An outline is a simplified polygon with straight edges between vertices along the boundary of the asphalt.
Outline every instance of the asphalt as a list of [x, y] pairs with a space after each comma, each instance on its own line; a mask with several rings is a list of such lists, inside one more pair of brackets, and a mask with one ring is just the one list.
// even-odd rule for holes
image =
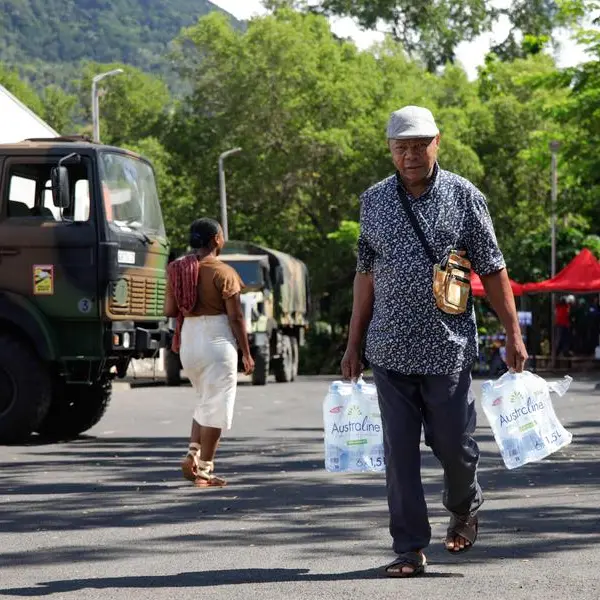
[[392, 559], [383, 475], [332, 475], [323, 470], [321, 405], [329, 381], [324, 378], [302, 378], [294, 384], [270, 384], [264, 388], [240, 385], [234, 428], [219, 449], [218, 469], [231, 483], [225, 490], [198, 490], [180, 478], [179, 462], [186, 448], [194, 399], [190, 387], [129, 389], [119, 384], [109, 414], [89, 434], [70, 443], [0, 447], [0, 598], [45, 597], [72, 599], [226, 599], [297, 600], [369, 598], [419, 600], [474, 598], [497, 600], [566, 598], [592, 600], [600, 599], [600, 449], [600, 394], [591, 380], [575, 381], [569, 394], [554, 403], [558, 414], [575, 438], [570, 446], [542, 462], [508, 472], [503, 465], [481, 410], [477, 435], [482, 451], [480, 478], [486, 494], [479, 539], [474, 549], [461, 557], [449, 555], [441, 544], [448, 518], [441, 504], [441, 471], [428, 450], [423, 453], [423, 478], [433, 529], [426, 576], [401, 581], [381, 577], [378, 567]]

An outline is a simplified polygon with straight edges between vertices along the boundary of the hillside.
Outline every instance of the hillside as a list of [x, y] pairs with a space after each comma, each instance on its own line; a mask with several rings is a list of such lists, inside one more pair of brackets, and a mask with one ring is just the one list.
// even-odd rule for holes
[[0, 0], [0, 61], [18, 67], [32, 80], [41, 79], [40, 84], [60, 73], [63, 78], [81, 60], [91, 60], [104, 63], [123, 62], [151, 72], [164, 72], [167, 67], [165, 55], [170, 41], [174, 39], [182, 28], [196, 22], [198, 18], [211, 11], [220, 9], [207, 0]]

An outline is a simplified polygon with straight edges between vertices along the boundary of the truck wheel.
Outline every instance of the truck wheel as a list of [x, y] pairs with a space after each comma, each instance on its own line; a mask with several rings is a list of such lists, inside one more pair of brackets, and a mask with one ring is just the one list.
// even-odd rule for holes
[[290, 336], [284, 335], [282, 341], [282, 352], [281, 357], [277, 360], [274, 371], [275, 371], [275, 377], [277, 382], [283, 383], [292, 381], [293, 373], [293, 367], [292, 342]]
[[167, 386], [176, 387], [181, 386], [181, 367], [179, 355], [174, 352], [170, 349], [167, 349], [165, 353], [165, 362], [166, 380]]
[[55, 387], [55, 393], [48, 414], [37, 430], [39, 434], [47, 438], [61, 440], [72, 439], [91, 428], [99, 422], [105, 413], [112, 395], [112, 380], [106, 376], [90, 386], [77, 384], [67, 384], [63, 381], [58, 382]]
[[12, 443], [24, 440], [36, 429], [48, 411], [51, 399], [51, 390], [50, 377], [47, 369], [28, 344], [11, 334], [1, 333], [0, 338], [0, 443]]
[[270, 360], [270, 348], [268, 344], [267, 345], [256, 348], [256, 352], [254, 357], [255, 363], [255, 368], [252, 377], [252, 385], [266, 385], [268, 380]]
[[298, 340], [295, 336], [291, 338], [292, 350], [292, 357], [293, 361], [292, 374], [292, 382], [297, 378], [299, 369], [299, 345]]

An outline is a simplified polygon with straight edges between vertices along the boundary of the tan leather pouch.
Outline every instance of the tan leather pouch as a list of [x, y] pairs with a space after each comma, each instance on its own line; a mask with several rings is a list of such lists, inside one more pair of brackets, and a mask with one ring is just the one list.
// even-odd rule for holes
[[453, 250], [448, 256], [445, 267], [438, 264], [434, 265], [433, 282], [433, 290], [437, 307], [444, 312], [451, 314], [458, 314], [465, 313], [470, 291], [470, 286], [471, 264], [469, 260], [461, 256]]

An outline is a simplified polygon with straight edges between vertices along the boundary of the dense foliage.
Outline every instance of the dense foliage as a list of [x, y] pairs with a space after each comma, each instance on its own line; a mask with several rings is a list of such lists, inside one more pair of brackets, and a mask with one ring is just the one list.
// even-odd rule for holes
[[[174, 46], [174, 63], [188, 94], [173, 100], [163, 82], [130, 66], [123, 75], [106, 80], [101, 105], [103, 139], [142, 151], [154, 160], [168, 229], [174, 246], [183, 246], [188, 222], [200, 215], [219, 216], [217, 162], [220, 152], [241, 145], [243, 152], [226, 160], [230, 232], [232, 238], [254, 240], [294, 254], [309, 263], [318, 320], [329, 323], [312, 329], [311, 340], [323, 342], [323, 352], [304, 356], [307, 368], [327, 368], [326, 357], [336, 364], [350, 310], [360, 194], [373, 183], [393, 172], [385, 141], [385, 123], [391, 111], [407, 103], [429, 106], [442, 129], [441, 165], [471, 179], [486, 194], [512, 278], [524, 281], [548, 277], [550, 264], [550, 140], [559, 140], [558, 265], [561, 269], [585, 245], [600, 255], [600, 159], [596, 149], [600, 143], [600, 37], [597, 31], [580, 33], [589, 49], [589, 61], [577, 68], [559, 69], [547, 53], [522, 50], [511, 56], [491, 52], [476, 81], [469, 81], [463, 70], [449, 63], [434, 74], [423, 61], [413, 59], [393, 37], [369, 51], [359, 51], [352, 42], [336, 39], [323, 16], [291, 9], [284, 0], [273, 15], [252, 20], [244, 31], [235, 28], [223, 14], [211, 13], [180, 33]], [[0, 81], [63, 132], [74, 129], [75, 115], [89, 123], [89, 83], [92, 73], [116, 66], [88, 63], [80, 73], [79, 96], [70, 96], [52, 86], [39, 95], [9, 70], [0, 70]]]
[[[553, 36], [557, 27], [578, 24], [598, 6], [596, 0], [512, 0], [508, 2], [493, 2], [486, 0], [321, 0], [316, 3], [317, 9], [329, 14], [354, 17], [364, 27], [375, 28], [383, 24], [413, 57], [422, 59], [430, 71], [454, 59], [457, 45], [463, 41], [470, 41], [483, 32], [490, 31], [500, 18], [506, 17], [511, 26], [507, 38], [498, 42], [495, 52], [501, 57], [511, 59], [530, 53], [538, 53]], [[274, 4], [306, 5], [302, 0], [274, 0]], [[311, 2], [312, 9], [315, 10], [315, 3]]]
[[75, 73], [75, 67], [82, 59], [101, 63], [122, 62], [149, 71], [165, 73], [169, 68], [167, 53], [170, 43], [182, 28], [193, 24], [200, 17], [218, 8], [207, 0], [0, 0], [0, 61], [20, 68], [30, 79], [44, 83], [51, 81], [67, 84], [67, 78]]

